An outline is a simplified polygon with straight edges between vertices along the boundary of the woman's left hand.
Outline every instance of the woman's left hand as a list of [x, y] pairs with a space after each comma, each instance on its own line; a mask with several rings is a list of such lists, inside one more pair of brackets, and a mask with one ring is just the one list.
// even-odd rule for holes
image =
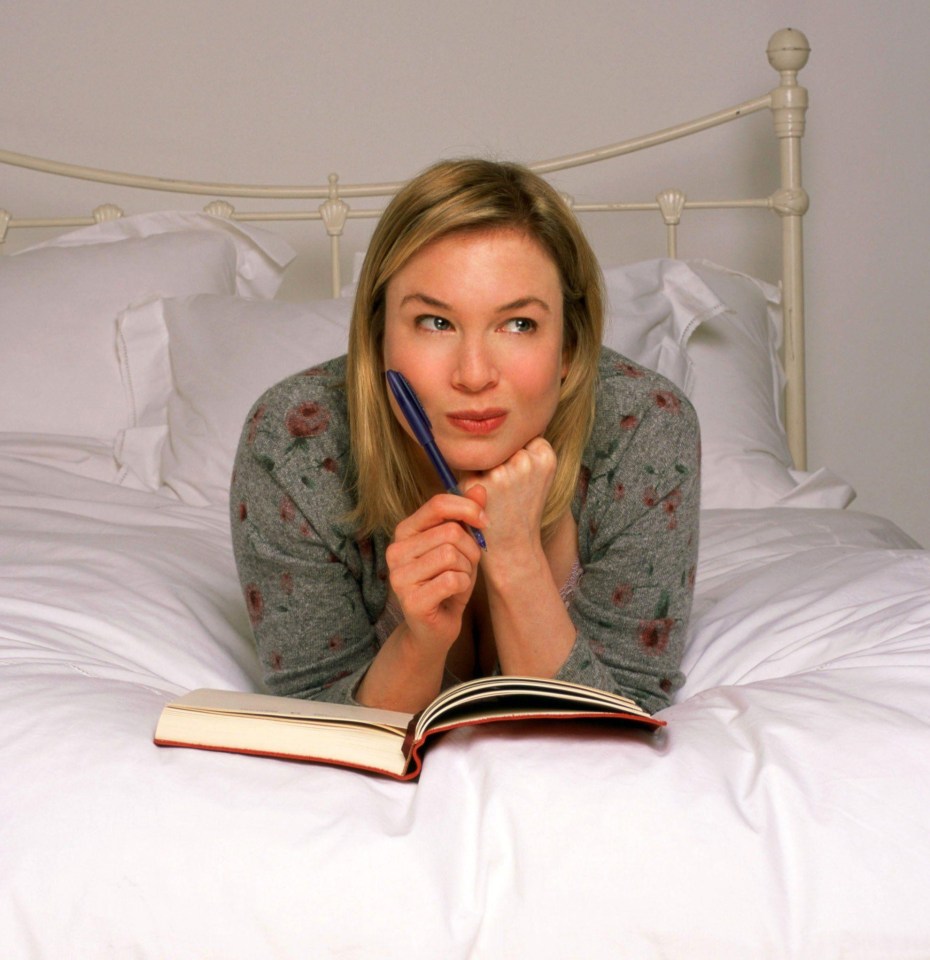
[[488, 545], [488, 552], [483, 561], [484, 566], [493, 565], [497, 557], [511, 562], [527, 550], [535, 552], [541, 549], [541, 526], [546, 500], [555, 475], [557, 460], [554, 450], [544, 438], [536, 437], [497, 467], [479, 474], [470, 474], [463, 478], [461, 485], [465, 491], [477, 485], [485, 489], [484, 506], [489, 522], [483, 529]]
[[481, 474], [462, 478], [461, 484], [483, 509], [489, 520], [482, 530], [489, 545], [481, 563], [499, 663], [503, 673], [551, 677], [557, 674], [575, 642], [576, 631], [559, 592], [542, 539], [541, 528], [547, 498], [555, 476], [557, 460], [554, 450], [545, 439], [537, 436], [500, 466]]

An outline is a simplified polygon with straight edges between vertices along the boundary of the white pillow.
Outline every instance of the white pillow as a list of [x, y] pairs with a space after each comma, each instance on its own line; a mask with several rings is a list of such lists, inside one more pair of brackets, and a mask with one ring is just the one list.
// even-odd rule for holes
[[685, 262], [667, 259], [642, 261], [604, 270], [605, 290], [607, 303], [604, 343], [620, 353], [667, 377], [689, 396], [693, 385], [693, 370], [687, 344], [695, 328], [725, 308], [719, 299]]
[[693, 329], [685, 345], [693, 372], [689, 395], [700, 418], [702, 441], [702, 508], [752, 508], [778, 505], [843, 508], [856, 496], [851, 487], [824, 468], [813, 473], [794, 470], [780, 413], [784, 376], [778, 352], [782, 334], [781, 296], [778, 287], [705, 261], [687, 261], [695, 276], [718, 299], [721, 309], [709, 311]]
[[236, 293], [243, 296], [272, 298], [282, 283], [284, 271], [296, 254], [288, 242], [273, 232], [247, 224], [203, 213], [172, 211], [162, 211], [117, 218], [64, 234], [29, 249], [34, 250], [52, 247], [75, 247], [144, 238], [164, 233], [209, 232], [227, 236], [234, 243], [235, 257]]
[[198, 296], [155, 301], [126, 311], [119, 319], [119, 352], [124, 381], [134, 413], [133, 427], [125, 431], [116, 450], [124, 481], [154, 489], [164, 485], [185, 502], [197, 505], [226, 504], [233, 461], [243, 424], [251, 406], [266, 388], [289, 375], [346, 352], [352, 300], [348, 298], [300, 304], [217, 296]]
[[94, 437], [111, 442], [129, 422], [114, 344], [116, 317], [129, 305], [158, 296], [176, 296], [202, 292], [272, 295], [280, 282], [284, 265], [294, 254], [284, 242], [270, 234], [207, 215], [166, 213], [125, 218], [86, 228], [0, 259], [0, 328], [5, 346], [0, 353], [0, 431]]

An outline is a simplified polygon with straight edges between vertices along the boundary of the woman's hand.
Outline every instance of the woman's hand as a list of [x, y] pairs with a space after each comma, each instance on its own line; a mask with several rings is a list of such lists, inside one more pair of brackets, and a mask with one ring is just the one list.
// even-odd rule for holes
[[541, 525], [547, 497], [555, 475], [557, 460], [551, 445], [542, 437], [536, 437], [502, 464], [482, 474], [469, 476], [461, 483], [467, 495], [479, 497], [488, 517], [485, 533], [488, 543], [487, 566], [494, 566], [496, 560], [509, 563], [530, 553], [538, 555], [542, 548], [541, 537]]
[[484, 530], [489, 548], [481, 564], [500, 668], [504, 673], [551, 677], [556, 675], [575, 643], [576, 631], [560, 595], [547, 552], [552, 547], [567, 575], [572, 557], [577, 557], [577, 531], [570, 513], [563, 517], [547, 546], [542, 544], [541, 525], [546, 502], [556, 472], [557, 458], [549, 442], [538, 436], [498, 467], [462, 481], [470, 496], [479, 492], [489, 520]]
[[440, 692], [446, 656], [461, 632], [463, 613], [475, 586], [481, 550], [462, 524], [483, 528], [487, 521], [479, 488], [466, 497], [444, 494], [435, 496], [396, 527], [394, 541], [388, 546], [386, 554], [391, 587], [404, 615], [404, 621], [397, 627], [378, 652], [357, 690], [357, 700], [365, 705], [414, 713], [425, 706]]
[[406, 624], [414, 641], [443, 658], [461, 632], [462, 615], [474, 589], [482, 550], [462, 524], [480, 528], [489, 522], [482, 509], [483, 496], [476, 490], [469, 496], [460, 497], [452, 494], [437, 494], [396, 527], [394, 539], [386, 553], [391, 587], [403, 611]]

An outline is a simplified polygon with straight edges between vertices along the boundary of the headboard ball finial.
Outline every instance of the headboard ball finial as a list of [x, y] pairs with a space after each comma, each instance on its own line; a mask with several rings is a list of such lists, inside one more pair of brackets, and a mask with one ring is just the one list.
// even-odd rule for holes
[[767, 47], [767, 56], [772, 67], [780, 72], [790, 71], [797, 72], [805, 66], [808, 60], [810, 52], [810, 45], [804, 33], [796, 29], [790, 28], [785, 28], [772, 35]]

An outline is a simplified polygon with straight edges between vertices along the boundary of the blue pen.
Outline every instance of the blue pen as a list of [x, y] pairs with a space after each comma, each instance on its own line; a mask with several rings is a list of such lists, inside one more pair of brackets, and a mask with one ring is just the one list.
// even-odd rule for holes
[[[439, 450], [432, 433], [431, 423], [413, 388], [400, 372], [389, 369], [386, 373], [388, 384], [416, 439], [423, 447], [434, 467], [446, 491], [459, 496], [463, 495], [457, 484], [455, 477]], [[466, 527], [483, 550], [487, 550], [487, 544], [480, 530], [466, 524]]]

